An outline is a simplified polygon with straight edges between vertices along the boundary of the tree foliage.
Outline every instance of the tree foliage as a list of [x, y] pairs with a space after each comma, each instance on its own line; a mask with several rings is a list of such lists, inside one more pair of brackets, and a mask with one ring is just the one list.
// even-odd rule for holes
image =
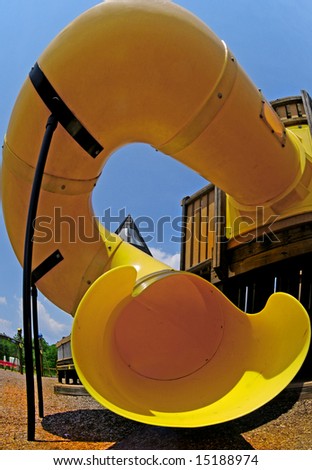
[[18, 344], [15, 344], [17, 343], [11, 341], [11, 339], [4, 334], [2, 335], [4, 336], [0, 336], [0, 359], [2, 359], [6, 356], [7, 360], [11, 357], [18, 357]]
[[[24, 356], [23, 351], [23, 341], [17, 334], [12, 338], [8, 337], [3, 332], [0, 336], [0, 359], [4, 359], [9, 360], [10, 357], [19, 359]], [[39, 336], [39, 345], [41, 353], [42, 369], [43, 375], [55, 375], [56, 371], [57, 349], [55, 344], [49, 345], [43, 336]], [[35, 365], [34, 350], [33, 348], [33, 353], [34, 363]]]
[[46, 340], [42, 337], [41, 336], [39, 340], [40, 346], [42, 353], [43, 367], [43, 371], [44, 375], [49, 375], [52, 373], [50, 372], [55, 372], [56, 367], [57, 355], [57, 349], [55, 344], [49, 345]]

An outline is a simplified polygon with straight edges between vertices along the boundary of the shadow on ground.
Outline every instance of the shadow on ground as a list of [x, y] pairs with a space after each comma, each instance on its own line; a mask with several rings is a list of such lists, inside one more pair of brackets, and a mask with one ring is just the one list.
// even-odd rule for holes
[[242, 434], [264, 425], [269, 422], [276, 419], [282, 414], [286, 413], [296, 402], [300, 395], [300, 387], [290, 391], [286, 389], [277, 397], [259, 409], [241, 418], [221, 424], [198, 428], [172, 428], [151, 426], [135, 422], [119, 416], [105, 409], [71, 411], [47, 416], [42, 421], [43, 428], [50, 433], [74, 441], [99, 442], [114, 442], [112, 449], [144, 450], [175, 450], [203, 449], [226, 450], [249, 450], [254, 448], [243, 438]]

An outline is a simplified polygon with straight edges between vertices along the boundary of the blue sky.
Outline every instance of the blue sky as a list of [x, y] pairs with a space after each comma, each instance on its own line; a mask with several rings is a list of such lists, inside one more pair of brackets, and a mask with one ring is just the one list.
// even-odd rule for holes
[[[303, 88], [312, 94], [312, 62], [309, 55], [312, 48], [311, 22], [312, 18], [312, 0], [177, 0], [176, 2], [198, 16], [222, 39], [226, 42], [244, 69], [269, 100], [299, 94]], [[206, 181], [180, 164], [142, 144], [133, 144], [118, 151], [109, 161], [93, 197], [95, 213], [101, 217], [106, 209], [121, 221], [123, 214], [130, 214], [136, 219], [142, 216], [148, 216], [155, 222], [165, 215], [173, 219], [181, 215], [180, 202], [184, 196], [190, 195], [205, 185]], [[31, 67], [51, 40], [74, 18], [99, 2], [95, 0], [0, 0], [0, 138], [3, 139], [16, 97]], [[22, 281], [22, 270], [16, 259], [7, 236], [1, 211], [0, 218], [1, 260], [0, 265], [0, 331], [13, 336], [18, 327], [22, 327], [21, 303]], [[50, 344], [70, 333], [72, 318], [52, 305], [43, 295], [39, 295], [39, 323], [41, 332]], [[155, 256], [178, 267], [180, 245], [170, 239], [178, 234], [166, 223], [163, 240], [156, 242], [155, 237], [148, 243]], [[118, 228], [116, 223], [111, 229]]]

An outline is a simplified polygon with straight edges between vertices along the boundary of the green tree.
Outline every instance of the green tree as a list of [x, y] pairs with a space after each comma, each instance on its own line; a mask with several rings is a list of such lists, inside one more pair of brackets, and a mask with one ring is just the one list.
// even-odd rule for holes
[[42, 352], [43, 370], [43, 375], [51, 375], [52, 372], [55, 373], [57, 357], [57, 349], [55, 344], [49, 345], [42, 335], [39, 339], [40, 343], [40, 348]]
[[8, 362], [10, 358], [16, 358], [21, 359], [19, 345], [19, 339], [17, 335], [13, 338], [8, 337], [6, 334], [2, 333], [1, 335], [0, 333], [0, 359], [4, 359], [4, 356]]

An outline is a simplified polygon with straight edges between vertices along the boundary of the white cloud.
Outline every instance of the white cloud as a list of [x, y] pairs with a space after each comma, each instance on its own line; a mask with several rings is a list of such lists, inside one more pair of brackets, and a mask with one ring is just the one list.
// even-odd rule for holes
[[150, 250], [153, 256], [158, 260], [164, 263], [177, 270], [181, 269], [180, 268], [180, 254], [178, 253], [172, 255], [165, 252], [158, 248], [150, 248]]
[[49, 333], [49, 335], [52, 333], [54, 337], [55, 335], [60, 339], [64, 330], [65, 327], [66, 329], [66, 325], [55, 320], [50, 314], [45, 306], [38, 300], [38, 313], [40, 320], [40, 326], [41, 330]]
[[[53, 344], [62, 338], [63, 336], [67, 336], [69, 333], [69, 328], [66, 324], [56, 320], [53, 316], [48, 310], [46, 306], [38, 299], [37, 303], [38, 309], [38, 315], [39, 333], [42, 334], [45, 339], [49, 344]], [[21, 319], [23, 312], [23, 300], [19, 298], [19, 312]]]
[[2, 296], [0, 296], [0, 305], [7, 305], [7, 301], [6, 297]]
[[11, 332], [12, 322], [8, 320], [1, 318], [0, 319], [0, 333], [5, 333], [9, 335]]

